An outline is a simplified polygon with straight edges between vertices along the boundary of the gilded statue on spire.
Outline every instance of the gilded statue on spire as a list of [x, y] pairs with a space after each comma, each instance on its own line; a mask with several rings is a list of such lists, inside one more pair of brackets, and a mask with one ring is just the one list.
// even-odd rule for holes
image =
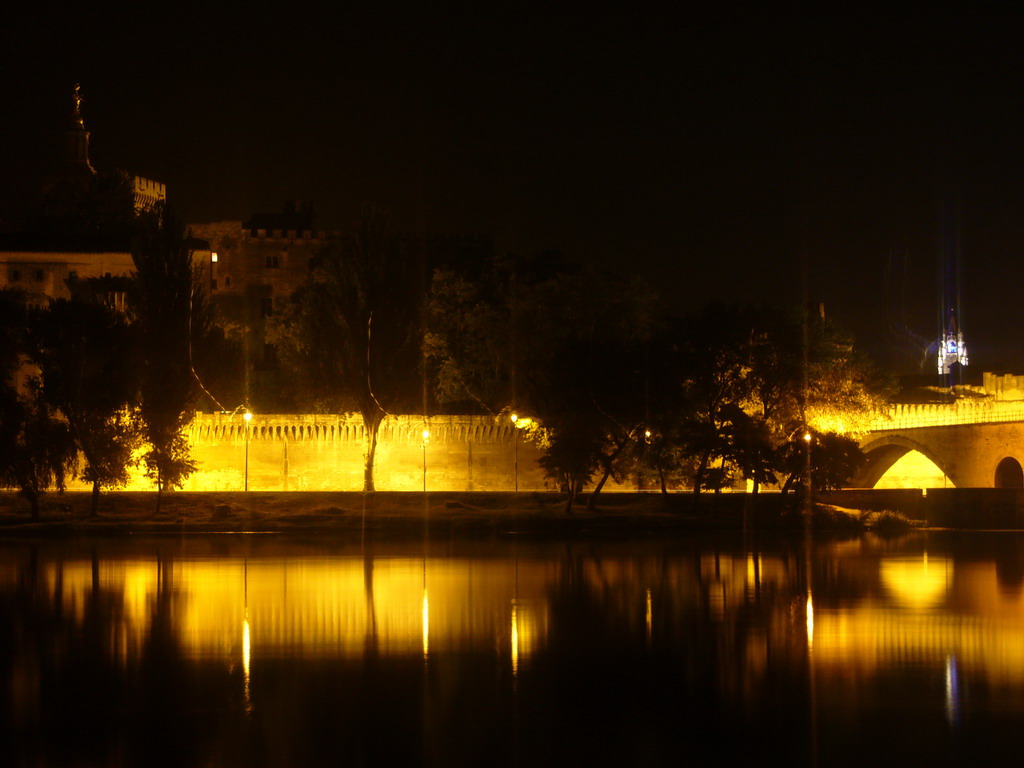
[[81, 114], [81, 108], [82, 98], [80, 92], [80, 84], [76, 83], [73, 88], [73, 93], [72, 97], [73, 107], [72, 120], [74, 125], [80, 128], [84, 128], [84, 121]]

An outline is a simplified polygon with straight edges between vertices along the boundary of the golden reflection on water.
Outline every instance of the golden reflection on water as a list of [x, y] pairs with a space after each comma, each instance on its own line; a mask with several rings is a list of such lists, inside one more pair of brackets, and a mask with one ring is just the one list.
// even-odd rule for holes
[[[82, 625], [97, 595], [114, 596], [105, 639], [110, 656], [122, 664], [140, 658], [158, 612], [163, 611], [185, 658], [227, 660], [241, 665], [247, 689], [253, 661], [276, 658], [357, 658], [366, 654], [423, 656], [491, 646], [509, 663], [514, 676], [549, 640], [552, 601], [570, 573], [580, 578], [603, 612], [649, 648], [691, 616], [703, 616], [726, 628], [743, 621], [742, 631], [728, 630], [740, 644], [742, 669], [721, 671], [723, 676], [761, 676], [784, 647], [794, 655], [801, 646], [813, 651], [818, 679], [852, 680], [910, 663], [932, 665], [945, 675], [949, 712], [955, 712], [960, 679], [981, 673], [990, 684], [1024, 685], [1024, 588], [1000, 584], [994, 560], [875, 548], [863, 541], [819, 547], [813, 572], [817, 583], [810, 585], [798, 555], [703, 551], [686, 558], [586, 557], [570, 566], [556, 559], [378, 557], [202, 558], [165, 560], [142, 558], [45, 560], [39, 569], [44, 585], [64, 616]], [[18, 574], [5, 568], [0, 581], [10, 583]], [[749, 621], [750, 607], [758, 607], [758, 621]]]
[[519, 663], [519, 638], [517, 608], [517, 601], [513, 597], [511, 608], [511, 656], [512, 672], [514, 676], [518, 675]]
[[427, 589], [424, 585], [422, 600], [422, 638], [423, 656], [425, 660], [429, 657], [429, 601]]
[[926, 610], [938, 606], [944, 600], [953, 575], [953, 563], [945, 558], [929, 558], [927, 552], [918, 557], [894, 557], [883, 560], [880, 567], [880, 574], [882, 582], [895, 599], [905, 607], [916, 610]]
[[808, 591], [806, 603], [806, 628], [808, 648], [813, 650], [814, 640], [814, 615], [813, 598], [812, 593]]
[[[234, 658], [240, 661], [247, 678], [252, 657], [359, 657], [368, 650], [389, 655], [420, 653], [425, 659], [433, 650], [451, 650], [504, 638], [517, 665], [536, 648], [537, 636], [546, 633], [548, 591], [556, 581], [557, 569], [540, 567], [520, 576], [508, 561], [346, 557], [252, 560], [178, 560], [169, 564], [140, 558], [94, 563], [85, 560], [48, 563], [43, 574], [48, 591], [76, 623], [83, 623], [93, 593], [117, 594], [120, 607], [110, 619], [113, 628], [111, 654], [123, 662], [140, 656], [161, 598], [170, 598], [172, 627], [186, 657], [194, 658]], [[507, 607], [513, 605], [511, 637]]]

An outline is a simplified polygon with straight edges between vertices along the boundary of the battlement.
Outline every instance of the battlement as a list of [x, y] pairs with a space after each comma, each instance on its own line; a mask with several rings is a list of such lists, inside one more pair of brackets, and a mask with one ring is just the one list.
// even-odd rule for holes
[[1008, 401], [988, 399], [965, 399], [946, 404], [896, 404], [869, 422], [868, 431], [878, 431], [960, 425], [1024, 421], [1024, 401]]
[[[423, 432], [427, 430], [429, 442], [439, 444], [482, 443], [511, 444], [513, 427], [512, 422], [500, 423], [491, 416], [448, 416], [392, 415], [384, 418], [378, 431], [378, 441], [393, 444], [420, 444], [424, 441]], [[366, 441], [366, 433], [362, 417], [357, 413], [343, 414], [254, 414], [248, 425], [250, 442], [267, 441], [346, 443]], [[191, 445], [199, 445], [243, 441], [246, 437], [246, 423], [240, 413], [197, 413], [186, 431]]]

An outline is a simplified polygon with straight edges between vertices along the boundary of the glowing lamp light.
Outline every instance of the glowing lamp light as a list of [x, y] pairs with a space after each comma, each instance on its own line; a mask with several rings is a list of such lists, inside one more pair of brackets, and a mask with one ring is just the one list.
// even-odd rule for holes
[[812, 437], [811, 433], [807, 432], [803, 435], [804, 442], [810, 443], [812, 439]]
[[814, 634], [814, 611], [812, 593], [808, 591], [806, 606], [806, 627], [808, 647], [809, 649], [813, 649]]
[[247, 410], [242, 416], [246, 424], [244, 435], [245, 439], [244, 444], [244, 491], [248, 493], [249, 487], [249, 437], [250, 433], [249, 424], [252, 418], [252, 413]]
[[218, 255], [216, 252], [212, 252], [211, 255], [211, 262], [213, 263], [217, 263], [218, 261]]
[[430, 433], [429, 429], [424, 429], [422, 432], [422, 438], [424, 442], [425, 443], [429, 441]]

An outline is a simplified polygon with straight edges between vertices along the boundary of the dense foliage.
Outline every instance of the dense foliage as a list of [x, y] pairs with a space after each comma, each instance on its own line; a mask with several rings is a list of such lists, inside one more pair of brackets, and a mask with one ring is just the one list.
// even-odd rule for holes
[[529, 260], [504, 257], [474, 276], [444, 270], [434, 274], [426, 349], [437, 373], [438, 398], [461, 407], [471, 404], [501, 419], [510, 413], [527, 414], [537, 424], [529, 433], [545, 450], [541, 463], [549, 477], [572, 497], [596, 477], [595, 495], [609, 477], [655, 476], [662, 490], [686, 483], [696, 494], [746, 480], [755, 492], [765, 483], [799, 488], [807, 464], [793, 461], [794, 448], [810, 433], [816, 447], [811, 452], [814, 483], [831, 487], [850, 479], [857, 466], [855, 441], [837, 432], [855, 432], [860, 421], [884, 403], [888, 388], [869, 362], [855, 352], [851, 339], [823, 317], [794, 315], [773, 308], [712, 305], [693, 316], [661, 322], [650, 314], [651, 292], [638, 283], [627, 283], [575, 266], [552, 254]]

